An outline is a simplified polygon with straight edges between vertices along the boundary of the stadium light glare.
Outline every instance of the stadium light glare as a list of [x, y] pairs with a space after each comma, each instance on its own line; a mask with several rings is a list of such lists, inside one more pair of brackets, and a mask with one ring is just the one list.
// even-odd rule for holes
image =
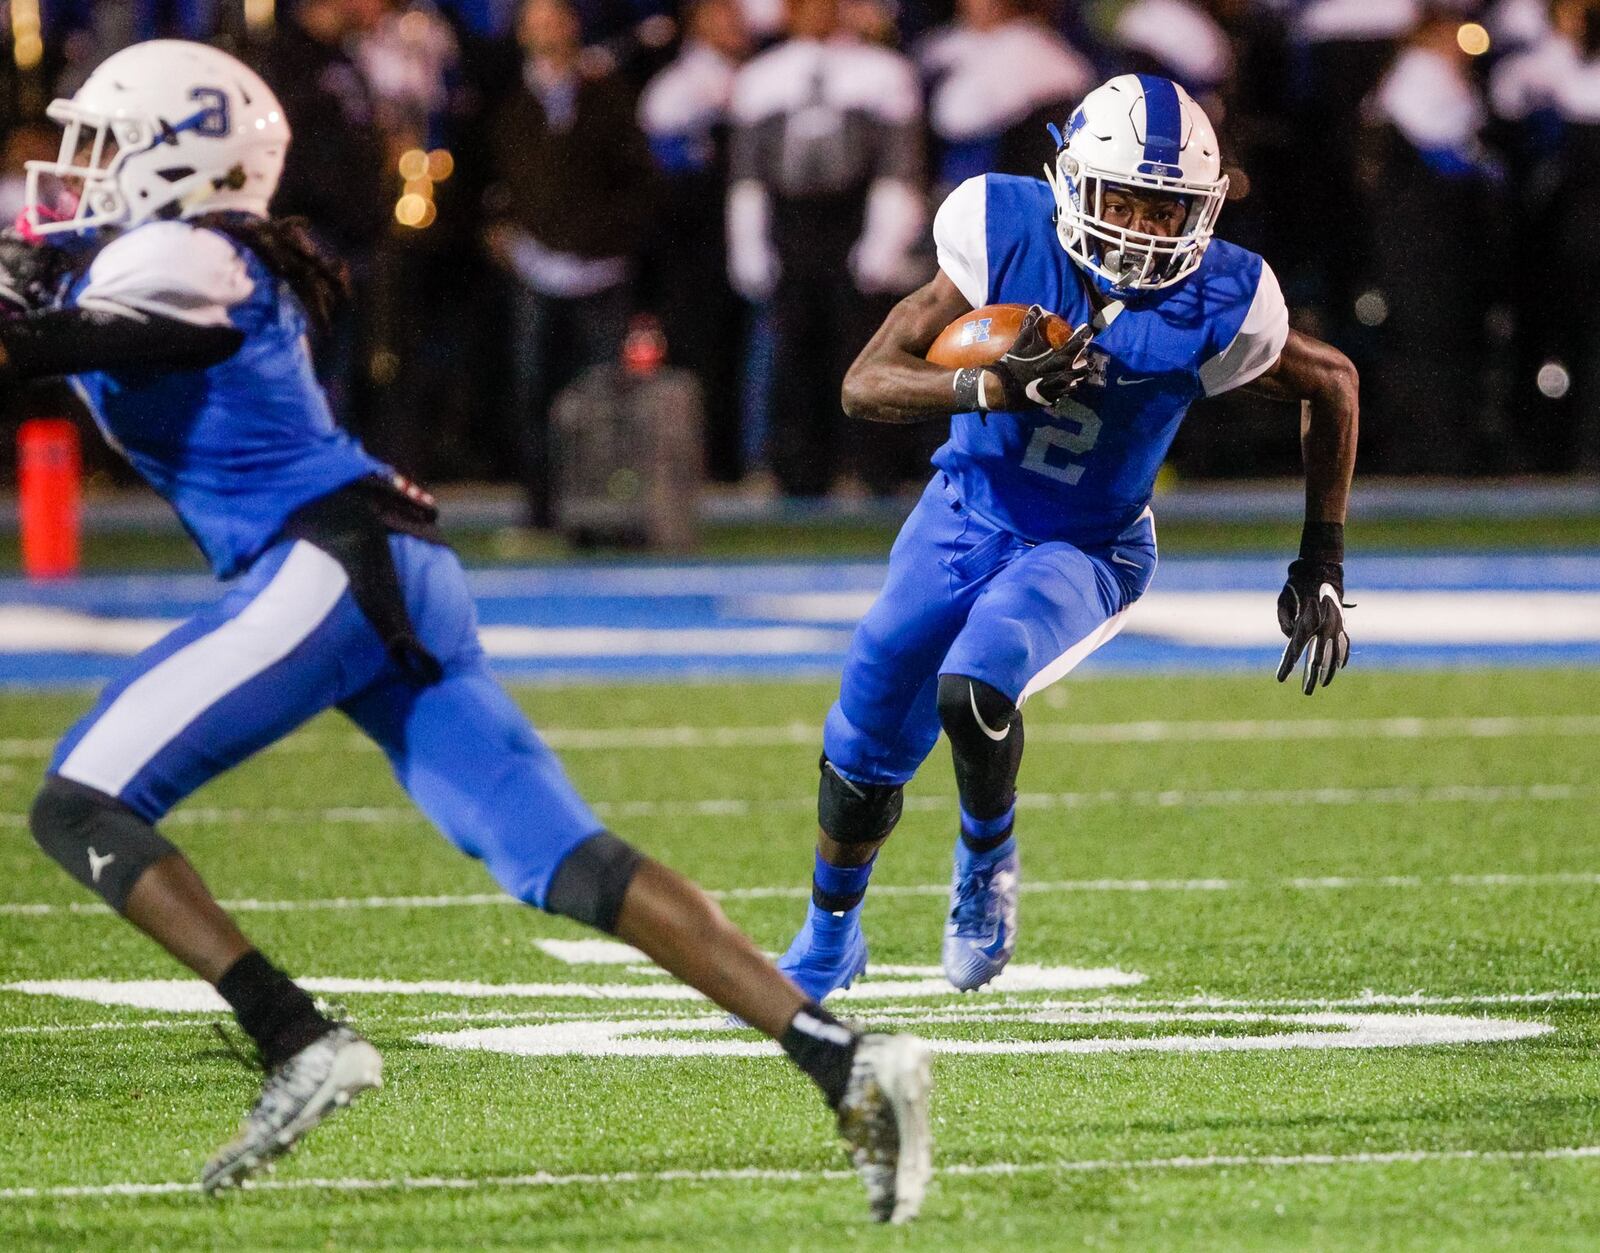
[[39, 0], [13, 0], [11, 6], [11, 23], [13, 39], [13, 59], [19, 69], [28, 70], [36, 68], [42, 59], [43, 47]]
[[1557, 360], [1549, 360], [1542, 364], [1536, 376], [1536, 384], [1542, 396], [1551, 400], [1560, 400], [1566, 397], [1572, 385], [1571, 375], [1565, 364]]
[[428, 153], [426, 161], [427, 167], [427, 175], [435, 182], [444, 182], [453, 174], [455, 162], [452, 153], [446, 149], [440, 148]]
[[1354, 312], [1358, 322], [1367, 327], [1377, 327], [1385, 323], [1389, 316], [1389, 304], [1384, 293], [1377, 289], [1371, 289], [1362, 293], [1355, 302]]
[[396, 220], [403, 226], [419, 229], [431, 221], [432, 204], [428, 199], [416, 193], [406, 193], [400, 197], [396, 203], [394, 213]]
[[408, 181], [424, 178], [428, 176], [428, 154], [420, 148], [412, 148], [402, 153], [398, 160], [398, 171], [402, 178]]
[[1482, 56], [1489, 51], [1492, 42], [1489, 32], [1482, 24], [1475, 22], [1466, 22], [1459, 26], [1457, 32], [1457, 43], [1461, 50], [1468, 55], [1474, 57]]

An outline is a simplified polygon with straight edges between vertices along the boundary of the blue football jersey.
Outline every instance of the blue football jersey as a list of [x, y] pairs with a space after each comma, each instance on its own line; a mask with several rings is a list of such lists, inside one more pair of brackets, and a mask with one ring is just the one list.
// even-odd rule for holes
[[244, 334], [244, 344], [230, 359], [209, 368], [186, 371], [126, 370], [80, 374], [72, 380], [107, 439], [175, 510], [219, 577], [231, 577], [265, 549], [297, 508], [365, 475], [390, 472], [336, 425], [312, 368], [303, 309], [291, 292], [252, 252], [217, 232], [178, 222], [155, 222], [117, 236], [102, 248], [66, 297], [69, 305], [138, 318], [153, 314], [209, 326], [232, 326]]
[[[1090, 545], [1110, 542], [1148, 506], [1158, 470], [1191, 403], [1201, 395], [1216, 395], [1254, 379], [1275, 364], [1288, 335], [1287, 311], [1276, 278], [1260, 256], [1216, 239], [1194, 275], [1168, 289], [1137, 294], [1089, 350], [1090, 375], [1057, 409], [957, 414], [949, 438], [933, 457], [971, 509], [1025, 539]], [[1066, 254], [1055, 233], [1053, 196], [1044, 181], [989, 174], [966, 181], [949, 196], [936, 217], [934, 232], [940, 266], [975, 308], [997, 303], [1038, 304], [1079, 326], [1092, 316], [1085, 275]]]

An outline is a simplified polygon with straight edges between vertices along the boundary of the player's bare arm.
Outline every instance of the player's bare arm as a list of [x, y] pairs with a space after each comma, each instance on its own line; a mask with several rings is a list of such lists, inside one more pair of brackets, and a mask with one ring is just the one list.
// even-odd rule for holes
[[1343, 532], [1355, 463], [1359, 421], [1359, 379], [1353, 363], [1333, 346], [1292, 330], [1277, 363], [1250, 386], [1258, 393], [1279, 399], [1302, 401], [1302, 452], [1306, 477], [1306, 520], [1298, 559], [1292, 565], [1278, 604], [1279, 622], [1288, 640], [1278, 671], [1279, 682], [1285, 681], [1303, 653], [1305, 661], [1301, 687], [1307, 695], [1328, 684], [1348, 660], [1349, 644], [1343, 621]]
[[[986, 345], [995, 349], [991, 356], [970, 357], [971, 346], [963, 344], [946, 353], [952, 331], [969, 327], [963, 319], [974, 306], [942, 269], [933, 281], [900, 303], [854, 363], [843, 386], [843, 407], [851, 416], [879, 422], [911, 422], [959, 413], [1051, 407], [1076, 386], [1085, 372], [1083, 355], [1092, 330], [1087, 324], [1073, 335], [1069, 325], [1039, 305], [1006, 307], [1020, 315], [1020, 324], [1000, 331]], [[986, 339], [991, 319], [981, 320]]]
[[935, 416], [949, 416], [961, 409], [954, 388], [955, 371], [927, 362], [925, 354], [945, 326], [973, 306], [942, 270], [931, 281], [899, 302], [855, 360], [843, 381], [842, 400], [844, 411], [852, 418], [891, 423], [917, 422]]
[[1344, 524], [1355, 463], [1359, 420], [1359, 379], [1352, 361], [1333, 346], [1292, 329], [1277, 364], [1250, 385], [1250, 390], [1275, 399], [1302, 402], [1302, 452], [1306, 476], [1306, 522]]

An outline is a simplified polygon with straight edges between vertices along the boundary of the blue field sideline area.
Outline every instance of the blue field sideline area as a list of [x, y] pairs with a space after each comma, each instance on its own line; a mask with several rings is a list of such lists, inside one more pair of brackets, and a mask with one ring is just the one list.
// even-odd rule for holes
[[[876, 562], [609, 564], [475, 571], [470, 578], [480, 606], [485, 644], [503, 675], [524, 679], [688, 678], [740, 674], [780, 677], [836, 673], [853, 629], [881, 583], [885, 568]], [[1362, 666], [1600, 665], [1600, 553], [1365, 556], [1348, 567], [1353, 662]], [[0, 681], [13, 685], [84, 684], [102, 681], [186, 615], [219, 594], [219, 585], [200, 575], [95, 576], [51, 585], [0, 579]], [[1273, 606], [1283, 575], [1282, 558], [1164, 558], [1151, 592], [1130, 613], [1123, 633], [1084, 663], [1083, 672], [1268, 668], [1282, 648]]]

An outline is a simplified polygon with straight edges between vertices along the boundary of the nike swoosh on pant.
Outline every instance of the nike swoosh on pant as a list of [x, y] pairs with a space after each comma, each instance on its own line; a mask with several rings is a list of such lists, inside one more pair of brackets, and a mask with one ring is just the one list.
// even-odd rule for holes
[[975, 690], [969, 681], [969, 700], [974, 718], [981, 730], [992, 740], [998, 742], [1005, 740], [1008, 736], [1011, 729], [1011, 723], [1007, 722], [1003, 728], [997, 732], [986, 724], [979, 711], [976, 703]]

